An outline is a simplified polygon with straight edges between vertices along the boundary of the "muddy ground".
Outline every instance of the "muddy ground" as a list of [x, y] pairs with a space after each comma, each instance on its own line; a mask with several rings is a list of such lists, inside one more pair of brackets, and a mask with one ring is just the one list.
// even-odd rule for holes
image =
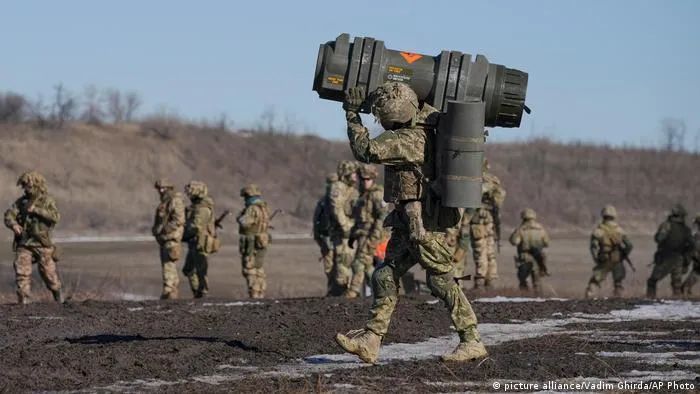
[[[0, 336], [0, 392], [59, 391], [102, 392], [268, 392], [273, 391], [294, 392], [328, 391], [339, 392], [436, 392], [474, 390], [492, 391], [493, 382], [541, 382], [577, 379], [636, 379], [634, 374], [643, 371], [644, 379], [653, 379], [655, 375], [700, 386], [700, 304], [684, 301], [661, 304], [626, 299], [581, 301], [507, 302], [502, 298], [473, 301], [490, 357], [481, 362], [443, 363], [436, 356], [454, 345], [455, 337], [443, 307], [429, 296], [412, 296], [401, 299], [377, 366], [368, 366], [341, 352], [332, 339], [336, 333], [359, 327], [367, 315], [369, 302], [318, 298], [267, 300], [258, 303], [238, 302], [229, 300], [114, 302], [90, 301], [63, 304], [37, 303], [27, 306], [1, 305]], [[632, 357], [603, 356], [600, 352], [656, 353], [661, 358], [646, 362]], [[636, 309], [670, 307], [665, 318], [653, 315], [663, 309], [634, 314]]]
[[[154, 245], [148, 242], [86, 243], [65, 244], [60, 270], [71, 299], [65, 306], [44, 302], [49, 294], [35, 281], [35, 303], [23, 307], [13, 304], [12, 253], [0, 248], [0, 291], [6, 304], [0, 305], [0, 392], [271, 392], [495, 392], [494, 383], [541, 384], [526, 391], [539, 391], [545, 382], [576, 383], [607, 382], [616, 390], [619, 382], [675, 381], [700, 387], [700, 302], [681, 300], [651, 303], [637, 298], [578, 300], [591, 270], [585, 238], [562, 238], [553, 243], [550, 253], [554, 276], [546, 280], [544, 296], [567, 299], [518, 299], [511, 248], [504, 246], [500, 259], [500, 287], [489, 293], [466, 292], [473, 303], [490, 356], [483, 361], [460, 364], [439, 362], [438, 355], [454, 347], [456, 339], [443, 306], [427, 294], [402, 297], [377, 365], [371, 367], [341, 352], [332, 339], [336, 333], [361, 327], [368, 314], [370, 300], [323, 299], [324, 281], [314, 246], [309, 240], [280, 241], [270, 250], [268, 264], [269, 298], [255, 303], [245, 300], [245, 289], [235, 246], [231, 242], [210, 262], [211, 297], [195, 301], [190, 299], [184, 279], [181, 285], [182, 300], [162, 302], [155, 300], [160, 292], [160, 270]], [[648, 271], [643, 256], [651, 253], [653, 244], [646, 236], [635, 239], [639, 272], [631, 274], [627, 283], [628, 296], [641, 295]], [[686, 392], [683, 387], [675, 386], [662, 391]], [[663, 281], [660, 294], [669, 294]], [[604, 294], [610, 292], [611, 283], [606, 283]]]

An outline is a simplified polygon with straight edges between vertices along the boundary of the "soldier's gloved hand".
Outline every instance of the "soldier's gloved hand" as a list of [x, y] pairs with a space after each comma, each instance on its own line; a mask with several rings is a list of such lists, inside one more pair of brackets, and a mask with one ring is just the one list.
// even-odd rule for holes
[[365, 96], [365, 92], [364, 87], [360, 86], [356, 87], [353, 87], [347, 90], [345, 94], [345, 99], [343, 105], [343, 110], [350, 112], [359, 112], [360, 108], [364, 102]]

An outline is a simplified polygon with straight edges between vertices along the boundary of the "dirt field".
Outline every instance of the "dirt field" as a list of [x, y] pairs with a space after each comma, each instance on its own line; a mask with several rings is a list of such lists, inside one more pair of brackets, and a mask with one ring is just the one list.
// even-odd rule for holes
[[[700, 386], [700, 302], [684, 300], [652, 302], [630, 298], [619, 299], [575, 300], [582, 292], [591, 269], [586, 238], [556, 239], [550, 252], [552, 277], [547, 282], [545, 297], [564, 297], [549, 299], [516, 298], [512, 248], [504, 246], [501, 256], [501, 288], [489, 294], [468, 293], [478, 317], [482, 335], [491, 355], [483, 361], [463, 364], [443, 363], [436, 358], [457, 343], [444, 307], [428, 294], [402, 297], [377, 365], [371, 367], [340, 351], [333, 341], [334, 334], [361, 327], [366, 318], [370, 300], [318, 299], [325, 287], [314, 245], [308, 240], [278, 241], [269, 252], [270, 299], [259, 302], [240, 300], [246, 295], [236, 249], [231, 241], [211, 262], [211, 297], [203, 300], [156, 301], [160, 288], [156, 246], [149, 242], [65, 244], [61, 272], [71, 299], [66, 305], [38, 302], [24, 307], [12, 304], [0, 305], [0, 392], [60, 391], [65, 392], [304, 392], [422, 392], [503, 391], [507, 384], [521, 384], [525, 391], [574, 391], [569, 384], [611, 386], [585, 386], [586, 391], [619, 390], [639, 391], [640, 387], [620, 385], [676, 382], [660, 391], [683, 392]], [[628, 294], [640, 295], [649, 269], [645, 265], [652, 253], [650, 238], [634, 237], [638, 273], [629, 275]], [[13, 285], [10, 250], [2, 249], [0, 283], [5, 302], [13, 302]], [[48, 293], [37, 280], [34, 289], [39, 298], [48, 299]], [[180, 292], [190, 297], [184, 280]], [[663, 294], [667, 294], [668, 282], [662, 282]], [[607, 282], [606, 294], [612, 290]]]

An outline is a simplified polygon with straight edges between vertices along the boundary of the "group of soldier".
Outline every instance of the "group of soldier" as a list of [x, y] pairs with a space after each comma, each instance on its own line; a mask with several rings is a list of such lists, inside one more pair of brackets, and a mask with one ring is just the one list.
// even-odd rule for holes
[[[345, 350], [370, 363], [375, 363], [398, 299], [400, 281], [416, 263], [426, 271], [426, 284], [433, 295], [443, 301], [460, 341], [456, 348], [441, 357], [447, 361], [466, 361], [487, 356], [487, 351], [480, 339], [475, 314], [458, 280], [464, 279], [464, 257], [470, 247], [476, 269], [474, 284], [478, 289], [491, 287], [498, 277], [496, 257], [500, 235], [500, 208], [505, 198], [505, 192], [498, 178], [491, 174], [485, 161], [481, 207], [467, 210], [443, 206], [432, 182], [438, 179], [436, 157], [436, 127], [440, 112], [427, 103], [419, 101], [415, 92], [403, 82], [386, 82], [367, 96], [361, 86], [347, 90], [343, 105], [351, 151], [360, 164], [350, 161], [340, 162], [336, 173], [328, 177], [326, 195], [319, 201], [314, 218], [314, 236], [321, 248], [329, 295], [355, 298], [363, 293], [365, 280], [370, 283], [373, 300], [370, 317], [363, 328], [336, 335], [336, 342]], [[207, 292], [207, 258], [221, 247], [216, 228], [225, 215], [215, 218], [214, 203], [204, 183], [193, 180], [183, 188], [191, 204], [186, 208], [182, 197], [171, 183], [160, 179], [154, 184], [162, 199], [156, 210], [153, 233], [160, 246], [163, 275], [163, 298], [176, 298], [178, 285], [177, 263], [182, 255], [182, 242], [188, 246], [183, 272], [188, 278], [194, 297], [203, 297]], [[60, 218], [54, 199], [48, 193], [45, 179], [34, 171], [20, 176], [18, 184], [25, 192], [5, 214], [5, 225], [14, 232], [15, 267], [18, 301], [24, 304], [30, 297], [31, 264], [37, 263], [42, 278], [57, 301], [63, 302], [60, 279], [56, 271], [56, 249], [49, 234]], [[699, 230], [694, 236], [685, 221], [686, 210], [678, 204], [654, 236], [659, 248], [654, 257], [654, 269], [647, 283], [647, 295], [655, 297], [657, 282], [670, 273], [674, 295], [688, 291], [699, 275], [700, 216], [694, 220]], [[263, 298], [266, 286], [263, 260], [269, 241], [269, 210], [256, 185], [249, 185], [240, 190], [246, 206], [238, 217], [243, 274], [247, 280], [249, 296]], [[616, 296], [621, 294], [626, 262], [633, 246], [616, 220], [617, 214], [611, 205], [602, 210], [603, 220], [591, 234], [590, 250], [596, 264], [586, 291], [586, 297], [612, 272]], [[516, 261], [521, 288], [527, 288], [528, 277], [536, 290], [540, 277], [548, 274], [544, 249], [549, 246], [549, 237], [532, 209], [524, 209], [521, 222], [508, 239], [517, 249]], [[368, 129], [363, 126], [359, 111], [367, 105], [385, 131], [375, 138], [370, 138]], [[383, 241], [388, 242], [383, 263], [374, 266], [374, 252]], [[384, 190], [376, 183], [377, 171], [371, 164], [384, 165]], [[691, 273], [685, 283], [681, 276], [689, 269]]]
[[[178, 295], [179, 275], [177, 265], [182, 256], [182, 244], [186, 243], [188, 248], [182, 272], [188, 279], [194, 298], [202, 298], [208, 293], [208, 256], [217, 252], [221, 244], [216, 229], [228, 214], [228, 210], [217, 219], [214, 212], [214, 200], [209, 196], [207, 185], [199, 181], [190, 181], [183, 190], [191, 203], [186, 208], [182, 194], [175, 191], [175, 185], [164, 179], [155, 181], [155, 186], [160, 196], [160, 203], [156, 208], [152, 233], [160, 247], [163, 286], [161, 299], [176, 299]], [[32, 265], [37, 263], [39, 274], [57, 302], [65, 302], [61, 281], [57, 271], [58, 250], [51, 237], [51, 231], [61, 218], [54, 199], [48, 192], [46, 179], [36, 171], [29, 171], [20, 176], [17, 183], [25, 193], [5, 212], [4, 223], [14, 234], [13, 249], [16, 254], [14, 265], [18, 302], [24, 304], [30, 302]], [[265, 274], [263, 266], [265, 252], [270, 241], [269, 231], [269, 210], [258, 187], [253, 183], [240, 190], [246, 205], [237, 218], [239, 226], [239, 249], [242, 261], [242, 271], [247, 283], [249, 296], [253, 298], [263, 298], [266, 287]]]

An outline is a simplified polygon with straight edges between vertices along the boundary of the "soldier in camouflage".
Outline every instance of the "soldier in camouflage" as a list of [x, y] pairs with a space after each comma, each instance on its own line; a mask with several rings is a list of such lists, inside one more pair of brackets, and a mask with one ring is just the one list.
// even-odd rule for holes
[[323, 267], [327, 280], [327, 295], [329, 295], [331, 290], [332, 277], [333, 273], [333, 245], [330, 236], [330, 190], [333, 183], [338, 181], [338, 177], [336, 173], [331, 173], [326, 178], [326, 187], [325, 194], [317, 202], [313, 216], [313, 236], [320, 249], [321, 256], [319, 260], [322, 262]]
[[32, 171], [21, 174], [16, 185], [23, 189], [24, 193], [4, 214], [4, 223], [14, 234], [13, 249], [16, 253], [14, 263], [17, 296], [19, 304], [25, 304], [29, 302], [31, 294], [31, 286], [32, 264], [36, 262], [41, 277], [47, 287], [52, 293], [54, 300], [60, 303], [64, 301], [62, 291], [62, 285], [57, 272], [55, 257], [56, 248], [51, 239], [51, 232], [60, 219], [60, 215], [53, 197], [48, 192], [45, 178], [37, 172]]
[[339, 163], [337, 172], [339, 180], [331, 185], [330, 198], [329, 197], [331, 221], [330, 233], [333, 246], [333, 278], [330, 295], [337, 296], [343, 295], [348, 288], [352, 277], [352, 269], [351, 265], [356, 251], [349, 244], [350, 233], [354, 223], [352, 208], [358, 196], [358, 191], [356, 187], [357, 177], [356, 172], [357, 166], [354, 162], [345, 160]]
[[694, 223], [696, 228], [693, 237], [693, 251], [690, 255], [690, 257], [685, 260], [685, 269], [687, 273], [687, 276], [682, 285], [683, 294], [689, 295], [692, 294], [692, 288], [700, 277], [700, 213], [695, 218]]
[[160, 299], [178, 299], [179, 276], [176, 265], [182, 254], [182, 248], [181, 243], [184, 230], [185, 216], [185, 207], [182, 195], [174, 190], [174, 185], [165, 179], [155, 181], [155, 186], [160, 196], [160, 203], [156, 209], [152, 233], [160, 247], [160, 258], [162, 266], [162, 273], [163, 287]]
[[461, 289], [454, 280], [452, 262], [454, 247], [446, 243], [446, 230], [457, 225], [460, 219], [458, 209], [441, 207], [429, 184], [436, 176], [435, 148], [438, 111], [426, 103], [419, 103], [415, 93], [406, 83], [386, 82], [370, 95], [372, 112], [386, 131], [370, 140], [369, 131], [362, 124], [358, 109], [365, 104], [363, 87], [352, 88], [347, 92], [344, 104], [351, 148], [356, 159], [368, 163], [383, 164], [385, 168], [385, 186], [384, 201], [394, 203], [394, 210], [386, 217], [385, 226], [392, 226], [392, 234], [388, 244], [384, 264], [376, 268], [372, 278], [373, 302], [370, 319], [362, 329], [336, 335], [336, 342], [346, 351], [369, 363], [376, 363], [382, 339], [386, 334], [397, 301], [399, 279], [418, 262], [426, 271], [426, 280], [432, 293], [444, 302], [460, 339], [460, 343], [453, 352], [443, 355], [443, 361], [466, 361], [486, 356], [487, 352], [478, 334], [476, 316]]
[[691, 256], [694, 246], [694, 240], [692, 235], [692, 231], [685, 222], [687, 213], [684, 207], [677, 203], [672, 209], [666, 221], [660, 225], [655, 235], [655, 240], [657, 244], [657, 251], [654, 256], [654, 267], [650, 277], [647, 282], [647, 297], [652, 298], [656, 298], [656, 283], [670, 274], [672, 291], [674, 296], [678, 296], [682, 295], [683, 275], [685, 260]]
[[370, 280], [374, 269], [374, 256], [378, 245], [382, 240], [383, 230], [383, 221], [386, 214], [386, 204], [383, 200], [383, 188], [375, 183], [378, 174], [374, 166], [369, 164], [362, 164], [358, 170], [360, 195], [355, 204], [353, 211], [355, 223], [350, 235], [350, 246], [355, 247], [356, 252], [352, 265], [352, 277], [350, 286], [345, 293], [346, 298], [355, 298], [363, 294], [365, 278]]
[[242, 260], [242, 271], [247, 283], [249, 298], [263, 298], [267, 286], [265, 272], [263, 267], [265, 255], [270, 242], [269, 226], [270, 215], [267, 203], [261, 197], [261, 192], [257, 185], [251, 184], [241, 189], [241, 195], [245, 201], [245, 206], [237, 218], [239, 225], [239, 250]]
[[595, 285], [598, 289], [605, 279], [608, 273], [612, 272], [614, 287], [614, 296], [618, 297], [622, 295], [623, 287], [622, 282], [626, 275], [624, 261], [632, 251], [633, 245], [623, 230], [616, 221], [617, 213], [615, 208], [611, 205], [607, 205], [603, 209], [601, 213], [603, 220], [594, 230], [590, 239], [590, 252], [595, 263], [593, 270], [593, 274], [589, 281], [585, 293], [585, 298], [592, 298]]
[[497, 247], [500, 240], [500, 209], [505, 199], [506, 192], [497, 176], [488, 172], [488, 162], [484, 160], [484, 170], [482, 188], [482, 206], [476, 210], [471, 217], [470, 228], [470, 239], [476, 271], [473, 287], [478, 288], [482, 286], [489, 288], [498, 277], [497, 268]]
[[188, 244], [188, 251], [183, 269], [184, 275], [188, 277], [190, 285], [194, 298], [203, 298], [208, 292], [207, 274], [208, 270], [208, 256], [217, 251], [219, 246], [216, 234], [214, 212], [214, 200], [208, 196], [208, 188], [203, 182], [192, 181], [185, 186], [185, 192], [191, 202], [186, 211], [186, 218], [183, 237], [183, 241]]
[[532, 281], [533, 290], [538, 293], [540, 289], [539, 282], [541, 276], [548, 276], [544, 249], [549, 246], [549, 237], [546, 231], [541, 224], [536, 221], [536, 214], [533, 209], [527, 208], [521, 212], [522, 223], [514, 230], [509, 239], [510, 243], [517, 248], [517, 255], [515, 259], [520, 290], [528, 290], [527, 278], [530, 277]]
[[462, 218], [458, 225], [452, 228], [448, 229], [448, 242], [450, 245], [454, 245], [455, 249], [453, 256], [454, 274], [455, 278], [462, 278], [465, 274], [465, 269], [468, 252], [470, 249], [470, 224], [472, 216], [474, 213], [474, 209], [462, 210]]

